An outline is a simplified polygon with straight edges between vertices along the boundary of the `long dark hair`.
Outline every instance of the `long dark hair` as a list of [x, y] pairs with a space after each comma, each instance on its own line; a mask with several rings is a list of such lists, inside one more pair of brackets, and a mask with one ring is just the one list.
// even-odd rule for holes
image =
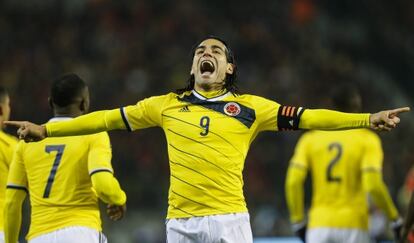
[[[217, 40], [221, 42], [225, 45], [226, 49], [225, 55], [226, 53], [227, 62], [233, 64], [233, 73], [231, 74], [226, 74], [225, 82], [224, 84], [224, 88], [234, 94], [239, 94], [239, 90], [236, 84], [237, 80], [237, 67], [233, 51], [232, 51], [224, 40], [216, 36], [209, 36], [205, 38], [195, 44], [192, 50], [192, 57], [194, 57], [195, 52], [199, 44], [203, 41], [209, 39], [213, 39]], [[192, 74], [187, 81], [187, 85], [183, 88], [175, 90], [177, 94], [180, 94], [184, 92], [193, 90], [194, 86], [195, 80], [194, 74]]]

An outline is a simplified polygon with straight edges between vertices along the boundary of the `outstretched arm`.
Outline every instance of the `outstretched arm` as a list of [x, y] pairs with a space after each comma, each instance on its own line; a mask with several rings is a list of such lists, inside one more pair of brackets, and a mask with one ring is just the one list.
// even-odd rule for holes
[[371, 114], [356, 113], [354, 114], [322, 109], [308, 109], [303, 112], [299, 122], [299, 128], [304, 129], [331, 130], [337, 130], [355, 128], [367, 128], [369, 127], [375, 130], [382, 130], [389, 131], [397, 126], [400, 121], [399, 114], [404, 112], [408, 112], [411, 108], [405, 107], [391, 110], [386, 110]]
[[92, 113], [80, 116], [71, 120], [53, 123], [49, 123], [45, 125], [39, 125], [25, 121], [24, 122], [18, 121], [11, 121], [3, 122], [7, 125], [12, 125], [18, 127], [18, 131], [17, 132], [20, 139], [24, 139], [26, 142], [37, 141], [41, 140], [49, 136], [57, 137], [62, 136], [68, 136], [92, 134], [115, 129], [126, 129], [126, 128], [120, 109], [116, 109], [112, 110], [108, 110], [93, 112]]

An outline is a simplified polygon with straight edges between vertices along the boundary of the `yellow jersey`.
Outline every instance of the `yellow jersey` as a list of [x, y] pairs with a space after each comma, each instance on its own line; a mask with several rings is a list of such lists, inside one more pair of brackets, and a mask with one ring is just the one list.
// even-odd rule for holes
[[[0, 209], [4, 209], [4, 203], [6, 187], [7, 179], [10, 163], [11, 163], [14, 150], [18, 142], [17, 138], [7, 134], [2, 131], [0, 131]], [[0, 210], [0, 231], [3, 231], [4, 223], [3, 214], [3, 210]]]
[[[52, 138], [47, 138], [37, 143], [26, 143], [22, 141], [17, 145], [7, 183], [7, 188], [22, 189], [29, 192], [31, 205], [31, 223], [27, 238], [30, 239], [36, 236], [69, 226], [85, 226], [101, 231], [101, 222], [97, 196], [92, 188], [91, 175], [97, 172], [105, 171], [112, 172], [111, 160], [112, 154], [108, 134], [104, 132], [92, 135]], [[60, 118], [49, 121], [63, 120]]]
[[237, 95], [230, 92], [224, 92], [214, 97], [205, 97], [197, 91], [193, 90], [180, 94], [170, 93], [165, 95], [151, 97], [140, 101], [136, 104], [118, 109], [99, 111], [78, 117], [71, 121], [46, 124], [46, 130], [48, 137], [53, 137], [89, 134], [116, 129], [126, 129], [130, 131], [157, 126], [161, 127], [166, 135], [170, 168], [170, 183], [167, 218], [184, 218], [188, 217], [241, 212], [247, 212], [245, 200], [243, 194], [243, 180], [242, 173], [245, 159], [251, 143], [260, 131], [266, 131], [309, 129], [340, 129], [369, 126], [369, 114], [352, 114], [326, 110], [306, 110], [300, 107], [283, 106], [273, 101], [257, 96], [247, 94]]
[[[367, 195], [363, 188], [362, 177], [363, 173], [370, 172], [377, 172], [381, 173], [382, 169], [383, 154], [380, 140], [378, 136], [370, 130], [364, 129], [341, 131], [328, 132], [324, 131], [311, 131], [304, 134], [300, 139], [297, 145], [293, 156], [291, 160], [289, 169], [310, 170], [312, 181], [312, 199], [308, 222], [308, 228], [324, 227], [343, 228], [358, 228], [366, 231], [368, 227], [368, 216]], [[298, 215], [292, 215], [294, 219]]]
[[246, 156], [251, 143], [259, 132], [265, 130], [277, 130], [277, 114], [280, 104], [254, 95], [234, 95], [228, 92], [220, 96], [209, 99], [194, 91], [180, 96], [172, 93], [161, 96], [152, 97], [139, 102], [135, 105], [122, 108], [122, 114], [127, 127], [132, 130], [155, 126], [161, 126], [166, 135], [171, 176], [168, 202], [169, 202], [167, 218], [178, 218], [240, 212], [247, 212], [243, 191], [243, 183], [242, 172]]

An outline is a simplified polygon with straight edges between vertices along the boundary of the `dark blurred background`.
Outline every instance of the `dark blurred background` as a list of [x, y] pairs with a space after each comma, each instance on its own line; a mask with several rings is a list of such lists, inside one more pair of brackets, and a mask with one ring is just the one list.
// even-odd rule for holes
[[[329, 107], [329, 91], [340, 83], [352, 83], [358, 86], [363, 94], [364, 113], [400, 106], [413, 106], [414, 42], [414, 1], [401, 0], [387, 1], [366, 0], [362, 1], [274, 0], [253, 1], [135, 0], [110, 1], [106, 0], [0, 0], [0, 83], [10, 89], [12, 101], [12, 119], [29, 120], [40, 123], [46, 122], [51, 116], [47, 100], [50, 81], [66, 72], [78, 73], [89, 85], [92, 99], [92, 110], [115, 108], [135, 103], [146, 97], [163, 94], [184, 86], [190, 72], [191, 50], [198, 40], [211, 34], [223, 37], [234, 51], [239, 69], [239, 86], [242, 92], [263, 96], [285, 104], [309, 107]], [[129, 134], [123, 131], [111, 132], [114, 169], [128, 196], [128, 214], [122, 222], [112, 223], [103, 214], [105, 232], [111, 242], [165, 242], [164, 226], [169, 182], [169, 169], [165, 141], [161, 129], [153, 128]], [[284, 195], [284, 182], [286, 169], [295, 144], [301, 132], [282, 132], [261, 134], [253, 144], [245, 166], [245, 194], [250, 212], [254, 236], [286, 236], [291, 235]], [[414, 162], [413, 137], [414, 114], [403, 114], [404, 119], [399, 129], [389, 133], [381, 133], [385, 153], [384, 178], [395, 201], [403, 214], [409, 193], [414, 187], [414, 176], [406, 176]], [[385, 238], [389, 236], [383, 229], [379, 234]]]

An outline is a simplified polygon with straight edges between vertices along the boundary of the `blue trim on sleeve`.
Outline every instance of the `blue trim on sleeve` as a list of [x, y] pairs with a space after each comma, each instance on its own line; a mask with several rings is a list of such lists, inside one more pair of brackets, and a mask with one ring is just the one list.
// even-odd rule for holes
[[27, 193], [29, 193], [27, 188], [23, 186], [13, 185], [7, 185], [7, 187], [5, 188], [10, 189], [14, 189], [23, 190]]
[[93, 171], [90, 173], [90, 177], [91, 176], [96, 173], [101, 172], [108, 172], [112, 174], [113, 172], [109, 169], [98, 169]]
[[132, 130], [129, 124], [125, 114], [124, 111], [123, 107], [121, 108], [120, 109], [121, 115], [123, 120], [126, 127], [129, 132], [132, 132]]

